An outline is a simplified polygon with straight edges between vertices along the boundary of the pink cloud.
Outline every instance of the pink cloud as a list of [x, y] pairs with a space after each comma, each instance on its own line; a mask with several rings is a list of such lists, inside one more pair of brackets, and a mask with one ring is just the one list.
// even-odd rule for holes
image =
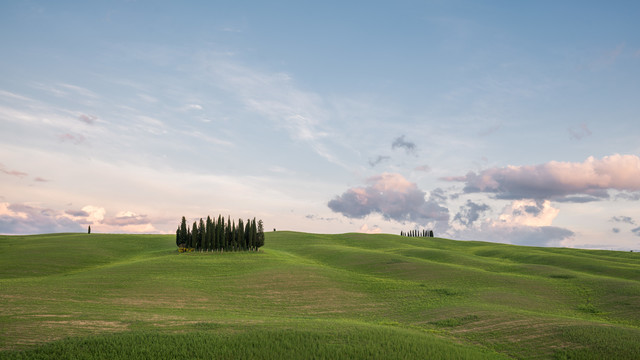
[[0, 164], [0, 172], [4, 173], [5, 174], [13, 176], [22, 177], [26, 176], [29, 174], [20, 171], [12, 170], [6, 170], [3, 164]]
[[65, 211], [41, 207], [37, 205], [0, 202], [0, 234], [31, 234], [65, 232], [85, 232], [89, 224], [94, 232], [127, 233], [161, 233], [152, 223], [159, 222], [166, 223], [168, 219], [158, 218], [151, 219], [146, 215], [141, 215], [128, 211], [122, 211], [113, 216], [107, 216], [106, 208], [90, 205], [85, 206], [80, 209], [71, 209]]
[[[444, 178], [444, 180], [465, 182], [464, 192], [468, 193], [479, 192], [494, 193], [498, 198], [509, 199], [552, 199], [578, 202], [608, 197], [608, 190], [613, 189], [623, 191], [640, 191], [640, 157], [633, 155], [624, 155], [616, 154], [599, 159], [590, 157], [581, 163], [563, 162], [552, 161], [548, 163], [531, 166], [509, 166], [501, 168], [491, 168], [477, 173], [471, 172], [464, 176]], [[581, 195], [576, 198], [568, 197], [572, 195]]]
[[359, 228], [358, 232], [362, 233], [373, 234], [378, 234], [382, 232], [382, 229], [375, 225], [371, 228], [366, 224], [364, 224]]
[[378, 213], [389, 219], [400, 221], [410, 221], [422, 223], [434, 220], [443, 222], [449, 219], [448, 209], [439, 205], [437, 199], [433, 198], [426, 199], [426, 193], [418, 188], [416, 184], [409, 181], [399, 174], [389, 173], [385, 173], [371, 177], [367, 181], [368, 185], [364, 187], [356, 187], [348, 189], [341, 195], [336, 197], [328, 203], [329, 208], [350, 218], [363, 218], [372, 213]]
[[96, 117], [98, 116], [84, 114], [80, 114], [78, 117], [79, 120], [87, 124], [91, 125], [95, 123], [98, 118]]
[[71, 142], [77, 145], [81, 143], [85, 140], [84, 136], [80, 135], [75, 135], [67, 133], [58, 136], [59, 140], [63, 142]]

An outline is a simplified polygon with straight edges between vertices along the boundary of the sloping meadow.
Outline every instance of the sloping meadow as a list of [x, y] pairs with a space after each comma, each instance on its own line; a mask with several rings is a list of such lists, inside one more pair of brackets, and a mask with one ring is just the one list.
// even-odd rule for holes
[[0, 236], [0, 358], [265, 358], [470, 358], [579, 358], [640, 359], [640, 256], [636, 253], [524, 247], [478, 242], [451, 241], [445, 239], [356, 234], [329, 235], [288, 232], [266, 233], [265, 246], [258, 252], [200, 252], [178, 254], [174, 236], [157, 235], [63, 234], [28, 236]]

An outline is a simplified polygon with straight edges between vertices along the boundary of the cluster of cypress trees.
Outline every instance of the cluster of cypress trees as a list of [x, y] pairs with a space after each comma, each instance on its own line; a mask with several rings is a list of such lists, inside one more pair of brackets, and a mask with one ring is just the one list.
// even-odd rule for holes
[[201, 218], [198, 223], [196, 220], [191, 227], [187, 226], [186, 220], [183, 215], [180, 226], [176, 229], [176, 244], [181, 251], [227, 251], [258, 251], [259, 248], [264, 245], [264, 233], [262, 219], [257, 222], [255, 218], [252, 220], [247, 219], [245, 224], [241, 218], [237, 224], [229, 218], [226, 221], [220, 214], [217, 219], [207, 216], [206, 222]]
[[424, 229], [426, 230], [412, 230], [405, 232], [406, 231], [401, 231], [400, 235], [402, 236], [413, 237], [434, 237], [434, 235], [433, 230], [428, 230]]

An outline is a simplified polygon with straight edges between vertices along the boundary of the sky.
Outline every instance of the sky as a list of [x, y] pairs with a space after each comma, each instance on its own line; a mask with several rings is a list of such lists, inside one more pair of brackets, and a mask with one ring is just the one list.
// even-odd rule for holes
[[118, 233], [174, 233], [183, 215], [191, 221], [208, 215], [263, 219], [266, 228], [322, 233], [395, 233], [415, 229], [433, 229], [436, 237], [527, 245], [640, 251], [640, 3], [633, 1], [386, 1], [69, 1], [5, 0], [0, 3], [0, 234], [28, 234], [83, 231]]

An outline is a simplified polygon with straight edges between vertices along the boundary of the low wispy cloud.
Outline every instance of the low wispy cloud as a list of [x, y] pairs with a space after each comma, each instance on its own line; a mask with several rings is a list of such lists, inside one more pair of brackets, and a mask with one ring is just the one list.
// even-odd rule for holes
[[632, 225], [635, 225], [635, 222], [631, 217], [627, 216], [615, 216], [611, 218], [610, 221], [615, 222], [624, 223]]
[[553, 161], [548, 163], [532, 166], [511, 166], [499, 168], [491, 168], [478, 173], [470, 172], [464, 176], [443, 178], [449, 181], [465, 182], [464, 193], [476, 193], [481, 192], [493, 194], [500, 199], [551, 199], [561, 201], [582, 202], [591, 200], [609, 198], [608, 190], [613, 189], [623, 191], [640, 191], [640, 157], [633, 155], [621, 155], [617, 154], [599, 159], [590, 157], [582, 163], [560, 162]]
[[372, 213], [378, 213], [386, 219], [392, 219], [400, 222], [409, 221], [422, 224], [432, 221], [449, 222], [449, 212], [447, 208], [440, 205], [436, 199], [430, 198], [426, 201], [426, 193], [418, 188], [416, 184], [408, 181], [401, 174], [387, 173], [382, 174], [367, 179], [367, 186], [350, 188], [341, 195], [336, 197], [328, 203], [330, 209], [347, 217], [361, 219]]
[[320, 216], [313, 214], [309, 214], [304, 217], [310, 220], [319, 221], [335, 221], [338, 219], [336, 218], [328, 218]]
[[139, 225], [151, 223], [148, 218], [147, 215], [143, 215], [137, 214], [133, 212], [127, 211], [118, 213], [115, 217], [105, 218], [103, 223], [109, 225], [123, 226], [130, 225]]
[[66, 134], [62, 134], [58, 135], [58, 139], [62, 142], [70, 142], [76, 145], [78, 145], [84, 142], [86, 138], [82, 135], [78, 134], [64, 133]]
[[90, 214], [87, 212], [83, 210], [66, 210], [65, 213], [74, 217], [88, 217]]
[[186, 110], [203, 110], [203, 107], [201, 105], [197, 104], [187, 104], [185, 107]]
[[372, 159], [369, 160], [369, 165], [372, 167], [374, 167], [384, 161], [388, 161], [390, 158], [391, 157], [387, 156], [378, 155], [376, 158]]
[[592, 133], [591, 131], [588, 127], [586, 123], [582, 123], [579, 127], [569, 128], [568, 131], [570, 135], [571, 138], [576, 140], [580, 140], [593, 134]]
[[[632, 218], [628, 216], [614, 216], [608, 221], [613, 222], [619, 224], [623, 224], [627, 230], [626, 229], [627, 232], [630, 227], [637, 225], [636, 221]], [[640, 227], [636, 227], [637, 228], [630, 229], [632, 234], [640, 236]], [[611, 230], [615, 233], [620, 233], [621, 229], [617, 227], [615, 227]]]
[[20, 171], [7, 169], [3, 164], [0, 164], [0, 172], [1, 172], [7, 175], [19, 177], [21, 178], [27, 176], [28, 174]]
[[478, 133], [479, 136], [484, 137], [494, 134], [502, 128], [502, 124], [498, 124], [487, 128], [480, 131]]
[[609, 67], [616, 63], [618, 59], [622, 54], [625, 48], [625, 44], [621, 43], [614, 48], [603, 52], [600, 57], [591, 63], [590, 66], [591, 70], [597, 70]]
[[95, 124], [95, 123], [98, 118], [97, 116], [93, 115], [84, 114], [80, 114], [78, 117], [79, 120], [89, 125], [91, 125]]
[[[16, 177], [21, 178], [28, 176], [28, 173], [22, 172], [23, 171], [13, 170], [7, 169], [4, 165], [0, 163], [0, 173], [6, 174], [7, 175]], [[33, 181], [38, 182], [49, 182], [49, 180], [38, 176], [37, 176], [33, 178]]]
[[640, 200], [640, 191], [633, 192], [627, 191], [623, 191], [616, 194], [615, 197], [616, 200], [621, 199], [623, 200], [636, 201]]
[[414, 168], [415, 171], [426, 172], [430, 172], [431, 170], [431, 168], [427, 165], [422, 165]]
[[415, 154], [417, 149], [417, 148], [416, 144], [410, 141], [405, 140], [405, 135], [401, 135], [401, 136], [395, 139], [392, 144], [392, 149], [400, 148], [405, 150], [407, 154]]
[[65, 83], [51, 84], [35, 83], [30, 84], [32, 87], [49, 93], [57, 97], [65, 98], [72, 97], [80, 97], [92, 99], [97, 99], [100, 97], [96, 93], [86, 88], [79, 86], [71, 84]]

